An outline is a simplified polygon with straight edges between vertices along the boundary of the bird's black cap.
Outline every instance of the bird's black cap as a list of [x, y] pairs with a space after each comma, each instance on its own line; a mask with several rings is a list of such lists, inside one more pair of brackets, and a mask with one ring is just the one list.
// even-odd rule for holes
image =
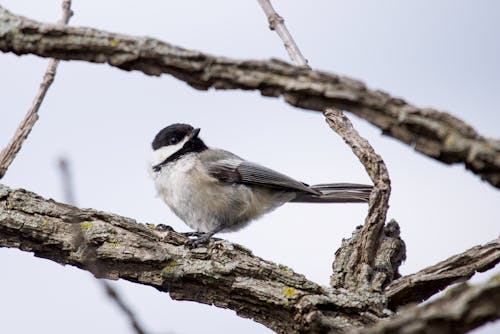
[[185, 124], [177, 123], [168, 126], [161, 130], [155, 137], [152, 143], [152, 148], [155, 150], [165, 146], [176, 144], [189, 135], [192, 134], [195, 129], [191, 125]]

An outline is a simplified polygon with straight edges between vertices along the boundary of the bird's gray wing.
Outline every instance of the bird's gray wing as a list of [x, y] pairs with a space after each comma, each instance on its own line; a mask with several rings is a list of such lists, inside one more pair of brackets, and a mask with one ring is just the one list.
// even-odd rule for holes
[[305, 192], [316, 195], [321, 195], [321, 192], [310, 188], [308, 185], [293, 179], [285, 175], [255, 163], [233, 158], [211, 161], [207, 166], [209, 174], [215, 178], [223, 182], [234, 183], [252, 184], [257, 185], [282, 189], [284, 190]]

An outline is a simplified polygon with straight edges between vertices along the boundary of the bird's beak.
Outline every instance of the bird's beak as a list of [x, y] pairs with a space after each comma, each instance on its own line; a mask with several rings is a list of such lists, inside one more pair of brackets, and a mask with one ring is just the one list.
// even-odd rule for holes
[[197, 129], [193, 129], [189, 135], [189, 141], [197, 137], [201, 129], [199, 128], [195, 128]]

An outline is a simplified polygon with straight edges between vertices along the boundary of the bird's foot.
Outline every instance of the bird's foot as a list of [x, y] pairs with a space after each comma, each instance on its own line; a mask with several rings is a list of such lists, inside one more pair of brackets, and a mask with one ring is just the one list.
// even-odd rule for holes
[[193, 236], [197, 238], [188, 240], [185, 244], [188, 248], [195, 248], [198, 246], [209, 242], [214, 233], [193, 232], [187, 232], [191, 235], [187, 235], [187, 233], [182, 233], [187, 236]]
[[203, 236], [207, 233], [203, 232], [199, 232], [196, 231], [192, 232], [185, 232], [179, 233], [187, 237], [196, 237], [198, 238]]
[[171, 226], [164, 224], [159, 224], [155, 226], [155, 229], [159, 231], [173, 231], [173, 228]]

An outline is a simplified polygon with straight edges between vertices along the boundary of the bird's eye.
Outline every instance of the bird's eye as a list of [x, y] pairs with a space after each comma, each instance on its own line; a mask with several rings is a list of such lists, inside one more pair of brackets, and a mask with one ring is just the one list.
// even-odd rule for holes
[[173, 137], [169, 139], [169, 144], [173, 145], [171, 144], [176, 144], [178, 142], [177, 138]]

